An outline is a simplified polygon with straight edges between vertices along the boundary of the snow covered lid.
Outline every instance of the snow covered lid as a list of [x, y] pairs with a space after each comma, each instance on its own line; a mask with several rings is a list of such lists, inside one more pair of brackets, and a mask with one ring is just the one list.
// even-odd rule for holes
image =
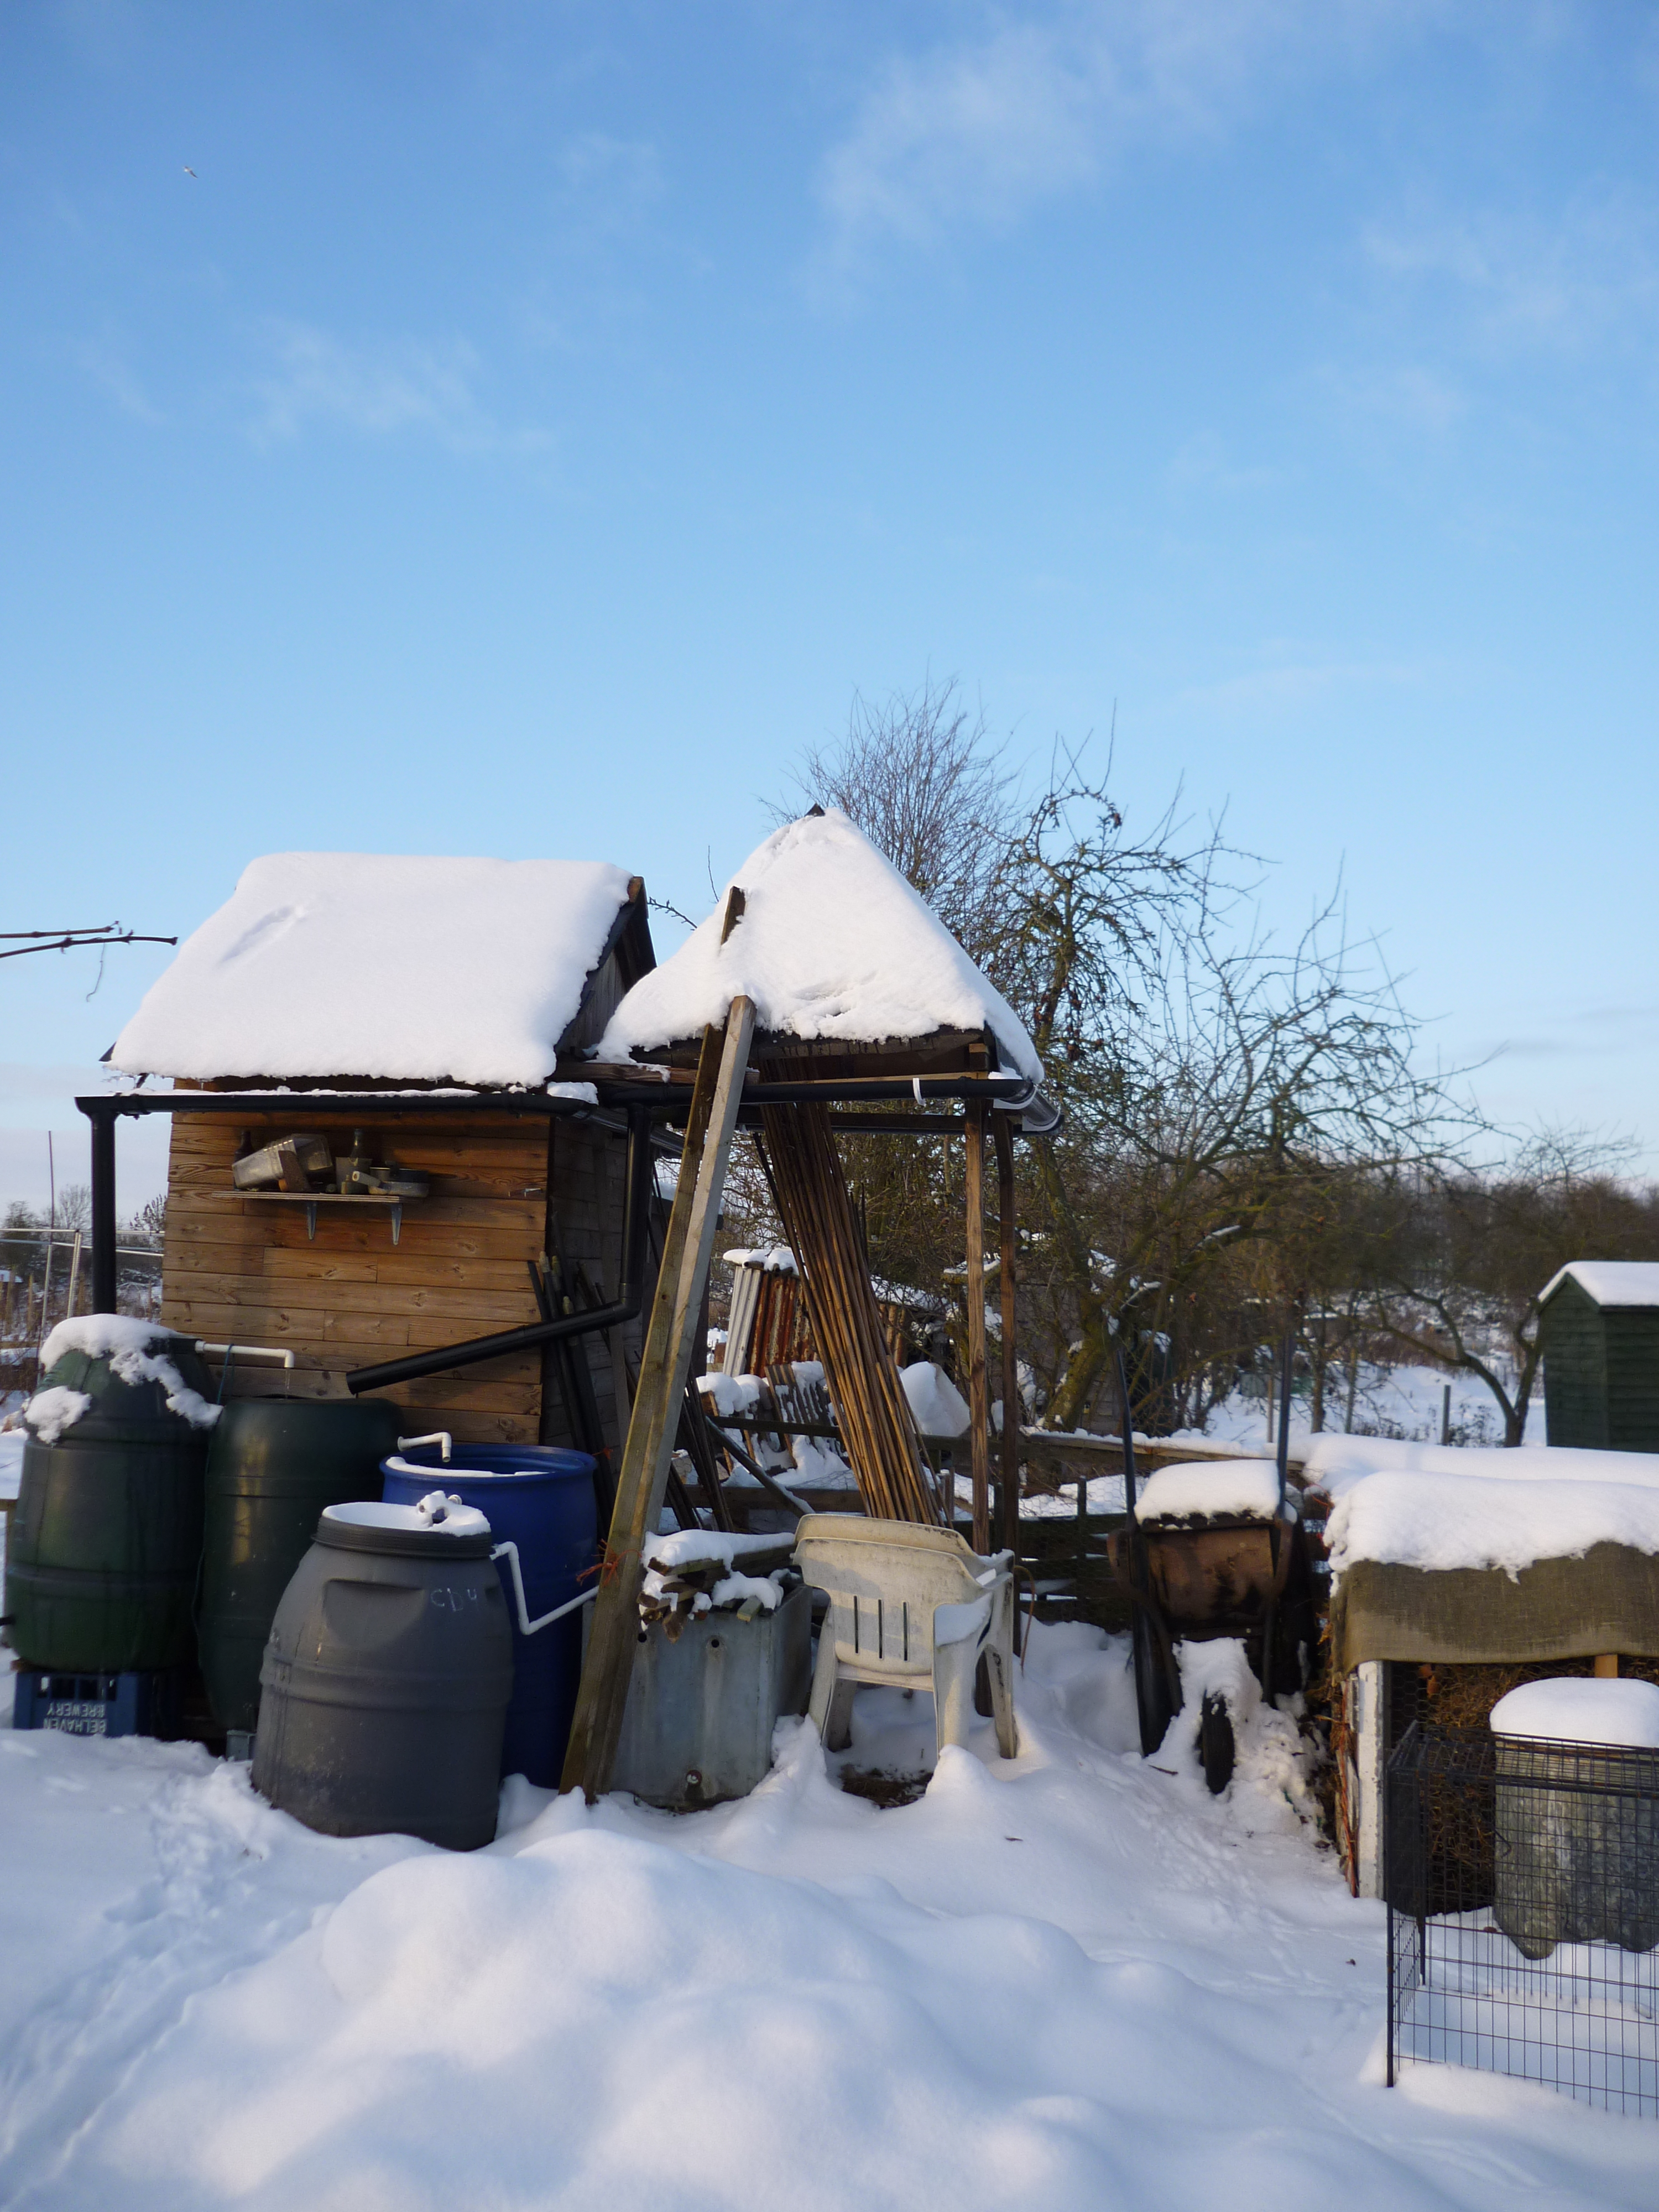
[[44, 1378], [63, 1370], [64, 1379], [38, 1391], [24, 1408], [24, 1419], [40, 1442], [52, 1445], [94, 1407], [94, 1395], [76, 1386], [97, 1376], [97, 1363], [105, 1361], [112, 1381], [131, 1389], [156, 1384], [167, 1411], [196, 1429], [211, 1429], [220, 1419], [222, 1407], [208, 1400], [194, 1384], [207, 1379], [196, 1356], [193, 1340], [156, 1322], [118, 1315], [100, 1314], [70, 1317], [54, 1326], [40, 1351], [40, 1372]]
[[190, 1346], [194, 1343], [160, 1322], [121, 1315], [95, 1314], [70, 1317], [58, 1323], [48, 1334], [40, 1351], [40, 1373], [47, 1373], [64, 1357], [75, 1352], [95, 1359], [148, 1353], [159, 1346], [165, 1348], [179, 1343]]
[[1659, 1686], [1642, 1680], [1555, 1677], [1522, 1685], [1502, 1697], [1492, 1709], [1489, 1725], [1496, 1735], [1659, 1750]]
[[1581, 1261], [1569, 1263], [1556, 1273], [1540, 1295], [1540, 1304], [1547, 1300], [1570, 1277], [1601, 1307], [1659, 1307], [1659, 1262]]
[[[1249, 1516], [1272, 1519], [1279, 1508], [1279, 1484], [1275, 1461], [1243, 1458], [1175, 1463], [1152, 1472], [1138, 1495], [1135, 1510], [1137, 1520], [1144, 1524], [1200, 1517]], [[1297, 1501], [1294, 1488], [1286, 1487], [1286, 1505], [1293, 1511]]]
[[713, 1564], [732, 1568], [737, 1560], [777, 1551], [793, 1540], [775, 1534], [741, 1534], [716, 1530], [682, 1529], [647, 1537], [641, 1548], [641, 1560], [647, 1567], [667, 1573], [693, 1566]]
[[[832, 810], [790, 823], [770, 836], [738, 869], [715, 909], [672, 957], [635, 983], [619, 1005], [599, 1044], [601, 1060], [649, 1055], [696, 1037], [708, 1024], [723, 1022], [734, 996], [747, 995], [756, 1005], [757, 1031], [798, 1039], [870, 1044], [920, 1040], [941, 1030], [991, 1031], [1003, 1065], [1036, 1082], [1042, 1072], [1032, 1042], [1015, 1013], [915, 890], [843, 812]], [[728, 894], [735, 887], [744, 893], [743, 914], [722, 944]]]
[[1520, 1481], [1659, 1486], [1659, 1455], [1544, 1445], [1490, 1448], [1442, 1446], [1419, 1440], [1386, 1439], [1326, 1431], [1295, 1441], [1306, 1477], [1334, 1498], [1377, 1474], [1417, 1474]]
[[228, 1078], [313, 1079], [332, 1075], [482, 1086], [539, 1085], [553, 1073], [556, 1045], [580, 1009], [587, 977], [602, 959], [630, 888], [627, 872], [605, 863], [293, 853], [268, 855], [249, 864], [230, 900], [189, 937], [118, 1036], [110, 1058], [118, 1070], [203, 1081]]
[[[1553, 1480], [1525, 1474], [1506, 1480], [1494, 1473], [1376, 1472], [1342, 1492], [1331, 1511], [1327, 1533], [1334, 1574], [1339, 1578], [1360, 1560], [1437, 1571], [1495, 1570], [1513, 1577], [1541, 1559], [1582, 1557], [1598, 1542], [1620, 1545], [1645, 1554], [1659, 1554], [1659, 1486], [1650, 1482], [1573, 1477]], [[1522, 1452], [1466, 1455], [1520, 1460]], [[1608, 1461], [1628, 1455], [1561, 1455]]]
[[431, 1497], [414, 1504], [367, 1501], [345, 1502], [324, 1508], [322, 1520], [345, 1528], [420, 1534], [428, 1533], [453, 1537], [477, 1538], [489, 1535], [491, 1525], [482, 1511], [437, 1493], [441, 1510], [432, 1510]]

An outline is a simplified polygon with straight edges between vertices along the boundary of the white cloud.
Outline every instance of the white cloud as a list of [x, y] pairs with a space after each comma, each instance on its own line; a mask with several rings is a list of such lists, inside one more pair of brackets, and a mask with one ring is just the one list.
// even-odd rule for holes
[[1361, 51], [1375, 33], [1407, 28], [1422, 11], [1415, 0], [1058, 0], [1058, 4], [989, 17], [977, 38], [890, 60], [862, 98], [848, 133], [824, 159], [818, 190], [830, 228], [821, 274], [848, 277], [883, 239], [927, 243], [958, 224], [1006, 229], [1038, 203], [1094, 182], [1120, 148], [1134, 138], [1216, 135], [1231, 125], [1257, 97], [1265, 79]]
[[329, 422], [379, 437], [410, 431], [429, 433], [456, 452], [527, 451], [546, 445], [545, 434], [532, 430], [505, 431], [481, 405], [474, 388], [483, 366], [475, 350], [463, 340], [442, 348], [409, 339], [354, 347], [313, 325], [274, 321], [266, 327], [274, 370], [254, 385], [263, 411], [255, 426], [256, 434], [265, 440], [296, 437], [310, 422]]
[[1325, 700], [1334, 692], [1382, 685], [1404, 687], [1421, 681], [1426, 671], [1412, 664], [1376, 660], [1331, 661], [1284, 661], [1207, 685], [1188, 688], [1178, 695], [1180, 704], [1246, 715], [1297, 710]]
[[660, 166], [656, 147], [648, 141], [624, 140], [598, 131], [578, 134], [563, 144], [556, 165], [567, 193], [604, 204], [615, 213], [626, 215], [657, 196], [661, 189]]
[[1632, 327], [1648, 333], [1659, 316], [1659, 208], [1621, 189], [1605, 186], [1577, 194], [1553, 214], [1530, 216], [1486, 209], [1454, 217], [1407, 218], [1371, 226], [1363, 241], [1372, 266], [1399, 285], [1438, 292], [1475, 342], [1487, 351], [1511, 352], [1545, 347], [1567, 352], [1584, 349]]
[[83, 374], [108, 396], [122, 411], [151, 427], [160, 424], [165, 417], [151, 403], [127, 362], [118, 352], [109, 346], [88, 343], [74, 348], [74, 358]]
[[1240, 465], [1231, 460], [1221, 440], [1214, 432], [1202, 431], [1186, 441], [1175, 454], [1167, 472], [1170, 487], [1175, 492], [1207, 492], [1224, 495], [1246, 493], [1271, 488], [1283, 481], [1282, 471], [1267, 465]]
[[1329, 368], [1320, 373], [1317, 380], [1334, 404], [1337, 412], [1357, 426], [1376, 424], [1418, 434], [1444, 434], [1458, 424], [1468, 410], [1468, 399], [1462, 388], [1443, 374], [1415, 362], [1346, 369]]
[[966, 216], [998, 228], [1015, 220], [1030, 203], [1090, 179], [1098, 165], [1098, 111], [1109, 88], [1098, 76], [1099, 64], [1050, 30], [1028, 26], [1000, 31], [981, 46], [890, 63], [882, 82], [866, 96], [850, 136], [831, 151], [824, 165], [820, 195], [841, 246], [884, 232], [915, 241], [930, 239], [944, 222]]

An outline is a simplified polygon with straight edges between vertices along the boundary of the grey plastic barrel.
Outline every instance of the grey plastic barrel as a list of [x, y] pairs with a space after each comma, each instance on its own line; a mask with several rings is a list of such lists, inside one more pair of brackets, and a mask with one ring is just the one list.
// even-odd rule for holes
[[331, 1507], [320, 1516], [315, 1540], [278, 1603], [264, 1660], [252, 1783], [270, 1802], [317, 1831], [338, 1836], [400, 1832], [451, 1849], [476, 1849], [495, 1833], [502, 1730], [514, 1676], [510, 1630], [487, 1522], [474, 1511], [457, 1513], [452, 1527], [424, 1523], [414, 1506], [362, 1503]]

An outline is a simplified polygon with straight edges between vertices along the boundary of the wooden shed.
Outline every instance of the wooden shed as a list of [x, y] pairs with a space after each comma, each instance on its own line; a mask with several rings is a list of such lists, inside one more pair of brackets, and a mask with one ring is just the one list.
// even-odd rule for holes
[[1553, 1446], [1649, 1452], [1659, 1450], [1659, 1262], [1590, 1261], [1571, 1262], [1553, 1278], [1540, 1297], [1547, 1442]]
[[[323, 1398], [375, 1387], [406, 1407], [410, 1429], [446, 1428], [465, 1440], [619, 1444], [627, 1418], [615, 1370], [634, 1321], [550, 1340], [542, 1325], [615, 1306], [623, 1288], [628, 1134], [648, 1166], [648, 1117], [600, 1109], [592, 1086], [558, 1080], [557, 1064], [592, 1046], [628, 989], [654, 965], [642, 884], [618, 868], [586, 863], [286, 854], [252, 863], [228, 902], [187, 941], [112, 1048], [111, 1060], [141, 1081], [112, 1110], [173, 1113], [161, 1319], [207, 1341], [292, 1349], [293, 1370], [244, 1358], [234, 1364], [230, 1395], [296, 1392]], [[281, 1187], [239, 1188], [254, 1154], [299, 1134], [320, 1139], [333, 1168], [290, 1176]], [[98, 1196], [112, 1212], [112, 1123]], [[338, 1187], [343, 1163], [363, 1163], [349, 1189]]]

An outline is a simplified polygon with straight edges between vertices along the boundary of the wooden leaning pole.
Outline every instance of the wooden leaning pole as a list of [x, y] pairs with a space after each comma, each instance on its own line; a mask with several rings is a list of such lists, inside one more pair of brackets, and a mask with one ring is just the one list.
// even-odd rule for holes
[[984, 1234], [984, 1174], [988, 1108], [978, 1101], [969, 1107], [965, 1133], [965, 1291], [974, 1550], [983, 1557], [991, 1550], [990, 1492], [990, 1424], [985, 1316]]
[[755, 1022], [752, 1001], [735, 997], [723, 1028], [705, 1032], [686, 1127], [679, 1178], [669, 1220], [623, 1451], [592, 1625], [562, 1776], [563, 1789], [581, 1788], [590, 1803], [609, 1788], [619, 1743], [638, 1635], [638, 1606], [646, 1540], [658, 1529], [696, 1337]]
[[999, 1184], [999, 1291], [1003, 1419], [1000, 1434], [1000, 1475], [999, 1545], [1019, 1553], [1019, 1454], [1021, 1431], [1016, 1335], [1016, 1222], [1013, 1145], [1007, 1115], [987, 1108], [994, 1133]]
[[[1012, 1138], [1006, 1118], [987, 1103], [976, 1102], [969, 1109], [965, 1135], [965, 1285], [974, 1547], [983, 1557], [996, 1545], [1018, 1552], [1019, 1535], [1018, 1462], [1020, 1434], [1016, 1334], [1016, 1228]], [[998, 1443], [996, 1488], [994, 1511], [991, 1483], [992, 1445], [985, 1315], [985, 1169], [988, 1145], [995, 1147], [999, 1213], [998, 1292], [1003, 1423]]]

